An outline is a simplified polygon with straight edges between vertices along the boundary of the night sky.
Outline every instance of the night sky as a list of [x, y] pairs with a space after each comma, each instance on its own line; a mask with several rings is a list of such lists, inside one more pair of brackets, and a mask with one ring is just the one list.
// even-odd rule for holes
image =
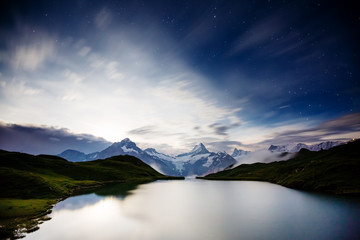
[[[162, 152], [173, 155], [190, 149], [201, 141], [212, 151], [226, 150], [230, 152], [235, 147], [250, 150], [267, 147], [271, 144], [301, 142], [310, 144], [328, 140], [348, 140], [360, 137], [360, 10], [355, 1], [276, 1], [270, 0], [254, 1], [73, 1], [3, 1], [0, 13], [0, 148], [31, 152], [58, 153], [66, 147], [91, 152], [99, 150], [109, 143], [128, 137], [142, 147], [153, 147]], [[32, 150], [37, 145], [45, 146]]]

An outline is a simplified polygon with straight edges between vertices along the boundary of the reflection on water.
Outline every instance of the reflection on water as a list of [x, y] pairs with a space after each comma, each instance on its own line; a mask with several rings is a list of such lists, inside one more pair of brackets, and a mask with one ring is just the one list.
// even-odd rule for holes
[[161, 181], [140, 185], [121, 192], [121, 186], [113, 186], [114, 194], [109, 189], [102, 193], [95, 193], [73, 197], [66, 200], [55, 207], [50, 221], [46, 222], [40, 226], [40, 230], [27, 235], [26, 239], [355, 239], [360, 238], [360, 204], [340, 198], [311, 194], [289, 189], [273, 184], [258, 182], [233, 182], [190, 180], [192, 181]]
[[112, 183], [106, 185], [101, 188], [97, 189], [90, 189], [83, 191], [81, 196], [73, 197], [69, 198], [64, 201], [59, 203], [54, 207], [53, 211], [57, 211], [61, 209], [76, 209], [84, 207], [84, 206], [94, 204], [104, 198], [104, 196], [110, 196], [115, 197], [119, 199], [122, 199], [131, 194], [133, 190], [134, 190], [138, 187], [139, 183]]

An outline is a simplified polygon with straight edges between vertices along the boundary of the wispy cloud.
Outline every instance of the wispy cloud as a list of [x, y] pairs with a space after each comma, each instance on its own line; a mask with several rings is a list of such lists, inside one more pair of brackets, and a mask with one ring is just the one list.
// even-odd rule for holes
[[53, 36], [39, 29], [36, 30], [31, 28], [28, 26], [19, 27], [18, 33], [14, 35], [13, 33], [3, 39], [6, 47], [8, 51], [0, 52], [0, 62], [4, 63], [8, 66], [14, 71], [21, 71], [32, 72], [42, 67], [49, 61], [53, 60], [56, 53], [56, 38]]
[[32, 71], [36, 70], [40, 66], [48, 59], [51, 57], [54, 51], [54, 42], [50, 40], [39, 43], [34, 44], [17, 46], [11, 60], [11, 66], [16, 70], [24, 69], [22, 70]]
[[353, 138], [360, 138], [360, 113], [353, 113], [332, 120], [326, 121], [314, 127], [307, 128], [303, 128], [298, 130], [290, 130], [273, 133], [271, 137], [264, 141], [260, 144], [277, 144], [300, 143], [315, 143], [328, 140], [349, 140]]
[[294, 157], [295, 153], [289, 153], [285, 155], [278, 153], [272, 152], [265, 149], [260, 150], [254, 151], [249, 154], [244, 156], [238, 160], [234, 167], [239, 165], [242, 164], [250, 164], [259, 162], [262, 163], [268, 163], [276, 161], [284, 161]]
[[[315, 141], [327, 138], [347, 138], [358, 133], [351, 117], [316, 125], [308, 121], [304, 122], [298, 118], [298, 110], [303, 102], [311, 101], [306, 92], [303, 97], [289, 95], [313, 79], [309, 70], [319, 70], [319, 74], [328, 64], [319, 63], [319, 67], [303, 68], [295, 66], [321, 54], [316, 46], [308, 47], [316, 41], [323, 49], [327, 46], [312, 28], [306, 20], [304, 24], [296, 24], [298, 17], [295, 9], [287, 9], [296, 4], [280, 4], [286, 8], [256, 14], [257, 18], [235, 27], [232, 23], [248, 19], [254, 9], [253, 4], [209, 4], [204, 2], [193, 4], [198, 9], [189, 15], [189, 9], [174, 9], [171, 2], [168, 6], [175, 11], [171, 16], [162, 16], [162, 8], [139, 9], [137, 4], [124, 4], [130, 7], [122, 13], [122, 9], [83, 3], [80, 17], [69, 18], [69, 24], [75, 24], [68, 29], [60, 22], [52, 28], [47, 28], [48, 24], [33, 24], [29, 20], [25, 25], [19, 19], [15, 29], [2, 29], [4, 37], [0, 52], [1, 71], [0, 76], [0, 120], [9, 123], [61, 126], [79, 133], [88, 133], [103, 137], [109, 141], [118, 141], [129, 135], [136, 142], [167, 151], [177, 149], [188, 150], [200, 142], [220, 150], [227, 150], [236, 146], [251, 148], [257, 143], [267, 144], [273, 141]], [[309, 112], [317, 123], [321, 116]], [[307, 87], [307, 91], [318, 91], [318, 86]], [[51, 136], [48, 140], [54, 142], [61, 137]], [[340, 125], [352, 126], [352, 130]], [[272, 61], [275, 57], [283, 61]]]
[[229, 154], [231, 155], [233, 152], [234, 148], [243, 149], [247, 147], [241, 142], [239, 141], [232, 141], [226, 140], [228, 141], [220, 141], [210, 142], [206, 144], [206, 147], [210, 147], [209, 148], [216, 152], [221, 151], [225, 151]]
[[276, 37], [285, 27], [284, 23], [286, 22], [282, 19], [281, 15], [275, 14], [277, 15], [272, 15], [266, 18], [261, 20], [256, 23], [248, 30], [238, 38], [230, 52], [230, 54], [237, 54], [244, 51], [254, 48], [262, 44], [267, 43], [272, 40], [272, 38]]
[[[63, 43], [53, 47], [53, 51], [36, 64], [37, 68], [47, 60], [53, 64], [42, 71], [34, 71], [29, 75], [18, 71], [15, 78], [13, 73], [8, 73], [2, 77], [3, 84], [0, 89], [4, 101], [0, 103], [1, 112], [0, 117], [5, 122], [15, 122], [19, 119], [24, 123], [34, 124], [39, 122], [54, 126], [62, 126], [77, 132], [87, 132], [97, 136], [101, 136], [110, 141], [118, 141], [129, 135], [135, 142], [147, 142], [155, 147], [164, 143], [170, 144], [175, 148], [183, 149], [185, 141], [190, 140], [189, 144], [197, 144], [190, 139], [214, 138], [219, 140], [226, 137], [226, 128], [240, 124], [241, 120], [238, 116], [241, 106], [234, 106], [216, 97], [221, 94], [206, 83], [210, 81], [177, 56], [169, 54], [167, 46], [161, 46], [157, 44], [167, 40], [162, 39], [157, 41], [159, 29], [150, 35], [141, 31], [128, 30], [125, 28], [120, 31], [114, 30], [108, 33], [107, 38], [102, 38], [86, 41], [82, 39], [57, 37], [57, 41]], [[42, 40], [38, 42], [40, 48], [48, 49], [47, 43], [53, 41], [49, 34], [42, 34]], [[195, 126], [203, 126], [201, 136], [193, 130]], [[103, 14], [111, 15], [111, 11], [107, 9], [99, 13], [99, 20]], [[214, 122], [222, 125], [208, 128]], [[104, 46], [100, 49], [94, 46], [100, 43]], [[29, 99], [25, 94], [37, 96]], [[160, 130], [148, 126], [157, 126]], [[11, 39], [15, 44], [17, 39]], [[158, 49], [155, 53], [152, 49]], [[166, 56], [164, 60], [161, 56]]]
[[110, 10], [108, 8], [104, 7], [97, 13], [94, 19], [94, 24], [95, 22], [96, 27], [101, 28], [103, 28], [110, 24], [112, 19], [112, 14]]
[[214, 123], [210, 125], [209, 124], [209, 128], [213, 129], [216, 134], [219, 135], [227, 135], [227, 130], [230, 128], [219, 123]]
[[[312, 30], [313, 26], [309, 25], [302, 25], [300, 28], [297, 23], [299, 16], [294, 6], [289, 5], [275, 12], [270, 12], [270, 14], [258, 20], [248, 29], [237, 38], [229, 52], [230, 55], [241, 54], [246, 51], [252, 51], [255, 56], [265, 58], [277, 58], [286, 55], [293, 56], [295, 62], [309, 55], [309, 49], [315, 41], [321, 40], [322, 45], [327, 45], [333, 40], [329, 39], [321, 39], [321, 33], [316, 33]], [[312, 52], [311, 54], [319, 55], [319, 52]]]
[[157, 134], [156, 126], [144, 126], [139, 128], [138, 128], [130, 130], [129, 132], [128, 130], [128, 134], [133, 135], [144, 135], [153, 134]]

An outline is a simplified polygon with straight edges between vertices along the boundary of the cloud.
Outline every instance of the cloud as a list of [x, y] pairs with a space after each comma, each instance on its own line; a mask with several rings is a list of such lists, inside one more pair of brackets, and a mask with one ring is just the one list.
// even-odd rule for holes
[[210, 125], [209, 124], [209, 128], [213, 129], [215, 134], [220, 135], [227, 135], [227, 130], [230, 128], [226, 126], [219, 123], [214, 123]]
[[13, 81], [5, 82], [5, 80], [3, 85], [2, 83], [2, 89], [3, 97], [13, 98], [14, 97], [18, 99], [18, 100], [22, 98], [28, 99], [34, 97], [35, 97], [43, 93], [43, 89], [38, 86], [31, 86], [31, 84], [22, 80], [17, 80], [19, 81], [11, 80]]
[[87, 46], [83, 46], [78, 52], [79, 55], [83, 57], [85, 57], [91, 52], [91, 48]]
[[349, 114], [333, 120], [327, 121], [320, 125], [318, 128], [333, 134], [348, 132], [355, 132], [360, 131], [360, 113], [352, 113], [354, 114]]
[[[317, 41], [321, 41], [323, 46], [327, 45], [332, 41], [328, 39], [323, 39], [323, 35], [321, 33], [317, 33], [313, 30], [314, 26], [305, 24], [302, 27], [297, 24], [300, 15], [291, 4], [290, 4], [262, 18], [257, 21], [235, 41], [229, 52], [230, 55], [240, 54], [246, 51], [252, 51], [257, 57], [261, 56], [261, 58], [277, 58], [287, 54], [293, 56], [295, 62], [305, 58], [309, 53], [308, 49], [312, 46], [313, 42]], [[312, 50], [311, 55], [319, 56], [322, 52]]]
[[271, 39], [282, 31], [284, 27], [284, 20], [281, 16], [277, 15], [272, 15], [255, 23], [251, 28], [238, 38], [230, 52], [233, 54], [237, 54], [244, 51], [254, 48], [259, 45], [269, 42]]
[[118, 62], [114, 61], [110, 62], [106, 65], [106, 73], [109, 79], [115, 79], [122, 80], [120, 79], [124, 78], [124, 74], [120, 73], [117, 68], [118, 66]]
[[158, 132], [154, 129], [157, 127], [153, 126], [144, 126], [139, 128], [138, 128], [130, 130], [129, 132], [128, 130], [128, 134], [133, 135], [142, 135], [155, 134]]
[[222, 151], [226, 151], [227, 153], [231, 155], [233, 152], [234, 148], [239, 148], [243, 149], [245, 145], [243, 145], [243, 143], [239, 141], [231, 141], [227, 140], [229, 141], [220, 141], [210, 142], [206, 143], [206, 146], [216, 152]]
[[41, 41], [35, 44], [23, 45], [17, 46], [14, 51], [11, 61], [11, 64], [14, 70], [18, 70], [22, 69], [28, 71], [35, 71], [38, 67], [42, 66], [44, 62], [52, 56], [54, 52], [54, 42], [46, 40]]
[[291, 106], [289, 105], [282, 105], [284, 106], [280, 106], [279, 109], [283, 109], [288, 108]]
[[97, 13], [94, 20], [96, 27], [101, 28], [103, 28], [110, 24], [112, 19], [112, 15], [110, 11], [110, 10], [105, 7], [104, 7]]
[[[232, 106], [231, 97], [222, 102], [222, 93], [208, 85], [209, 79], [194, 69], [177, 56], [170, 53], [171, 45], [164, 35], [159, 35], [160, 29], [154, 27], [155, 31], [147, 32], [135, 29], [127, 29], [125, 25], [120, 31], [116, 29], [107, 33], [107, 38], [89, 39], [76, 39], [75, 37], [57, 38], [60, 43], [46, 61], [52, 62], [52, 65], [39, 71], [34, 71], [30, 75], [20, 71], [16, 75], [8, 73], [2, 77], [3, 83], [1, 88], [0, 119], [5, 122], [21, 123], [38, 124], [44, 123], [54, 126], [62, 126], [73, 131], [90, 133], [96, 136], [101, 136], [110, 141], [118, 141], [130, 135], [135, 142], [147, 142], [150, 146], [157, 147], [164, 143], [173, 146], [166, 149], [182, 149], [186, 146], [196, 144], [199, 139], [210, 139], [223, 140], [226, 136], [226, 130], [240, 125], [241, 121], [238, 114], [242, 106]], [[220, 124], [211, 128], [207, 127], [214, 122]], [[45, 41], [53, 41], [49, 34], [42, 34], [49, 37]], [[198, 132], [193, 130], [195, 126], [201, 126]], [[13, 43], [18, 44], [14, 38]]]
[[[266, 127], [250, 126], [250, 130], [246, 130], [250, 125], [242, 120], [253, 111], [261, 112], [259, 118], [274, 116], [273, 106], [283, 109], [286, 101], [279, 98], [284, 92], [282, 87], [272, 88], [273, 82], [267, 81], [257, 84], [247, 84], [258, 80], [247, 77], [234, 80], [234, 91], [240, 94], [241, 98], [237, 101], [229, 94], [211, 86], [212, 79], [189, 64], [178, 53], [183, 51], [184, 46], [173, 42], [159, 26], [152, 22], [139, 24], [136, 28], [120, 22], [118, 27], [110, 24], [115, 17], [107, 7], [101, 9], [93, 16], [96, 27], [89, 37], [63, 36], [59, 34], [55, 37], [48, 33], [43, 33], [34, 38], [40, 41], [26, 41], [22, 38], [12, 37], [10, 50], [13, 54], [12, 66], [28, 71], [24, 73], [18, 70], [15, 74], [3, 73], [0, 84], [0, 119], [5, 122], [26, 123], [40, 124], [44, 123], [54, 126], [62, 126], [77, 132], [86, 132], [97, 136], [101, 136], [110, 141], [118, 141], [130, 134], [135, 142], [146, 143], [157, 148], [166, 142], [170, 147], [161, 147], [165, 149], [178, 149], [191, 148], [200, 141], [206, 143], [219, 142], [210, 146], [224, 151], [237, 145], [225, 142], [229, 139], [235, 139], [245, 143], [249, 139], [253, 143], [277, 131]], [[271, 16], [256, 23], [248, 32], [240, 37], [236, 48], [238, 53], [254, 47], [260, 43], [265, 43], [269, 37], [283, 30], [282, 16]], [[15, 54], [17, 48], [24, 49], [18, 51], [31, 57], [22, 61]], [[202, 38], [190, 30], [188, 42]], [[41, 56], [35, 56], [34, 64], [29, 62], [35, 52], [39, 52]], [[267, 30], [268, 24], [273, 24], [274, 28]], [[199, 22], [200, 29], [206, 23]], [[254, 32], [256, 27], [263, 31]], [[48, 63], [53, 63], [43, 68]]]
[[57, 49], [56, 46], [56, 38], [46, 33], [40, 29], [36, 30], [24, 25], [19, 28], [16, 34], [12, 33], [9, 34], [3, 39], [6, 51], [0, 51], [0, 62], [3, 62], [9, 66], [12, 70], [16, 72], [20, 71], [33, 72], [44, 66], [48, 61], [54, 60], [53, 58], [56, 54]]
[[322, 141], [331, 140], [350, 140], [353, 138], [360, 138], [360, 113], [353, 113], [331, 120], [326, 121], [314, 127], [307, 128], [296, 130], [290, 130], [274, 133], [270, 138], [266, 140], [261, 142], [261, 144], [276, 144], [299, 143], [317, 143]]
[[280, 153], [276, 153], [263, 149], [265, 150], [260, 150], [254, 151], [249, 154], [244, 156], [241, 158], [237, 160], [237, 162], [234, 167], [235, 167], [242, 164], [250, 164], [259, 162], [262, 163], [268, 163], [278, 161], [284, 161], [289, 159], [293, 157], [297, 153], [292, 153], [284, 154]]
[[8, 124], [0, 123], [0, 149], [23, 152], [33, 154], [58, 154], [67, 149], [73, 149], [85, 152], [87, 153], [102, 150], [111, 144], [104, 139], [87, 134], [75, 134], [64, 128], [60, 128], [41, 126], [37, 126], [13, 124]]
[[80, 83], [84, 78], [84, 77], [78, 74], [67, 69], [64, 74], [66, 78], [72, 82], [76, 83]]

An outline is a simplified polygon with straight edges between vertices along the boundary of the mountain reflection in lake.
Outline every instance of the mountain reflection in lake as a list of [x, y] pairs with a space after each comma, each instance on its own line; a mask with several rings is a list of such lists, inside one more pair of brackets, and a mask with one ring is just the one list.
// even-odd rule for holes
[[268, 183], [239, 181], [213, 181], [187, 180], [185, 181], [161, 181], [135, 186], [120, 185], [84, 195], [72, 197], [56, 205], [51, 215], [53, 219], [40, 225], [40, 230], [27, 235], [25, 239], [160, 239], [265, 239], [360, 239], [360, 203], [342, 198], [308, 193], [294, 190]]

